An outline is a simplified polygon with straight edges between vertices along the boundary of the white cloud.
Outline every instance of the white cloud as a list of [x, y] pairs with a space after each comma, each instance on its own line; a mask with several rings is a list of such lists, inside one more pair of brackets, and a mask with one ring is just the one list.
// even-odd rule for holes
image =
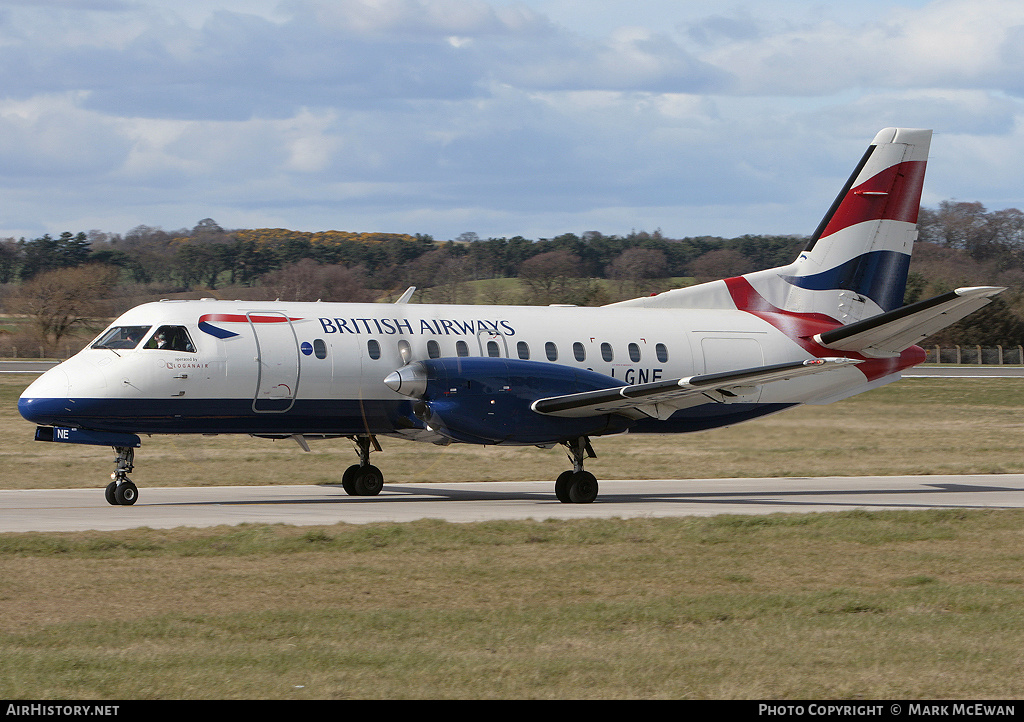
[[810, 232], [874, 132], [887, 125], [934, 127], [938, 131], [925, 192], [1020, 206], [1023, 182], [1014, 156], [1021, 146], [1024, 6], [1012, 0], [951, 0], [823, 4], [808, 0], [742, 1], [720, 10], [684, 0], [514, 0], [209, 0], [185, 4], [162, 0], [27, 3], [0, 0], [0, 185], [11, 202], [0, 211], [0, 235], [97, 227], [116, 232], [141, 223], [177, 229], [209, 216], [230, 227], [268, 223], [306, 229], [341, 228], [431, 233], [444, 239], [465, 231], [549, 237], [566, 231], [662, 228], [668, 235]]
[[127, 145], [117, 137], [114, 122], [101, 114], [83, 110], [79, 105], [83, 94], [77, 93], [37, 95], [29, 99], [0, 101], [0, 176], [15, 184], [23, 178], [72, 178], [81, 183], [84, 176], [105, 172], [118, 166], [127, 152]]
[[831, 20], [798, 24], [719, 44], [702, 57], [705, 61], [735, 74], [738, 92], [761, 94], [833, 94], [846, 88], [975, 87], [998, 87], [1007, 81], [1018, 83], [1021, 29], [1024, 24], [1024, 4], [1010, 0], [941, 0], [916, 9], [894, 7], [891, 12], [844, 26]]

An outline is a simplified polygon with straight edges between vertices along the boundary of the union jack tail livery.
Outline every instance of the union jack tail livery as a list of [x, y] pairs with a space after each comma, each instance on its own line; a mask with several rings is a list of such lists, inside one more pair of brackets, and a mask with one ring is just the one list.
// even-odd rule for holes
[[902, 307], [913, 242], [917, 236], [916, 226], [931, 135], [931, 130], [889, 128], [879, 132], [795, 263], [791, 274], [780, 274], [789, 285], [782, 307], [787, 311], [823, 313], [845, 324]]

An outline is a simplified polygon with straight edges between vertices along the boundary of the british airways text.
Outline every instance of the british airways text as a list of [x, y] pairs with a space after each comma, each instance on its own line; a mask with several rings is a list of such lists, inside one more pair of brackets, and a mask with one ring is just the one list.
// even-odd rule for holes
[[391, 335], [397, 334], [422, 335], [476, 335], [482, 333], [489, 333], [493, 335], [514, 336], [515, 331], [508, 321], [435, 319], [359, 318], [318, 318], [325, 334], [341, 333]]

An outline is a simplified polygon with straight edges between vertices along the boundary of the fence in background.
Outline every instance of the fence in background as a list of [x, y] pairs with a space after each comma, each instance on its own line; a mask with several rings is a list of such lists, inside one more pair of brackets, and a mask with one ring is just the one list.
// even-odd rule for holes
[[979, 346], [958, 345], [950, 347], [924, 347], [927, 355], [925, 363], [983, 365], [1024, 365], [1024, 346], [1007, 346], [985, 347]]
[[45, 353], [44, 347], [40, 346], [30, 348], [18, 347], [13, 346], [5, 349], [0, 347], [0, 358], [21, 359], [59, 359], [63, 360], [69, 358], [80, 350], [80, 347], [65, 347], [61, 352]]

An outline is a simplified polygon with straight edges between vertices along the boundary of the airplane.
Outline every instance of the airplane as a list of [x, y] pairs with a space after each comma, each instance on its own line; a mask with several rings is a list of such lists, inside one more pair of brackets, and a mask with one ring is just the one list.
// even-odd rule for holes
[[307, 452], [311, 440], [350, 438], [359, 457], [342, 475], [342, 486], [349, 495], [379, 495], [385, 478], [369, 458], [382, 436], [438, 444], [564, 446], [573, 465], [555, 480], [555, 498], [564, 503], [591, 503], [598, 497], [598, 479], [583, 466], [595, 453], [591, 439], [612, 434], [697, 432], [751, 420], [803, 404], [827, 404], [886, 385], [926, 358], [917, 342], [987, 304], [1003, 287], [970, 287], [902, 306], [932, 131], [890, 127], [878, 132], [798, 258], [787, 265], [597, 307], [414, 304], [411, 288], [395, 303], [305, 303], [219, 300], [157, 301], [126, 311], [79, 353], [41, 375], [19, 397], [19, 412], [36, 426], [37, 441], [112, 446], [118, 456], [104, 497], [112, 505], [133, 505], [140, 493], [129, 477], [143, 434], [241, 434], [294, 441]]

